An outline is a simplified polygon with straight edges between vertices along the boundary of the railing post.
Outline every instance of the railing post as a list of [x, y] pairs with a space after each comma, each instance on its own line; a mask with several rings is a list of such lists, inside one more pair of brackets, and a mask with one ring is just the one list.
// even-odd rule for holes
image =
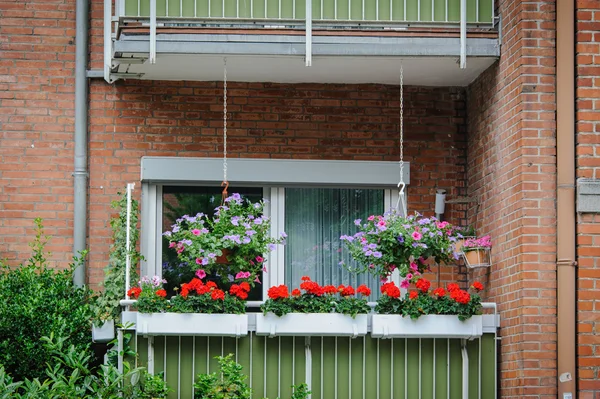
[[461, 0], [460, 7], [460, 16], [461, 14], [460, 23], [460, 69], [466, 69], [466, 55], [467, 25], [466, 27], [467, 21], [467, 0]]
[[110, 73], [112, 65], [112, 0], [104, 0], [104, 34], [103, 32], [104, 40], [104, 78], [106, 82], [110, 83]]
[[310, 67], [312, 64], [312, 0], [306, 0], [306, 14], [305, 19], [306, 33], [305, 35], [306, 43], [305, 66]]
[[149, 47], [150, 45], [149, 54], [149, 64], [156, 64], [156, 13], [157, 11], [156, 0], [150, 0], [150, 40]]
[[127, 231], [126, 232], [126, 259], [125, 282], [125, 299], [128, 300], [130, 299], [128, 293], [130, 286], [131, 253], [130, 231], [131, 227], [131, 193], [134, 187], [135, 183], [127, 183], [127, 202], [126, 211], [127, 215], [126, 224]]

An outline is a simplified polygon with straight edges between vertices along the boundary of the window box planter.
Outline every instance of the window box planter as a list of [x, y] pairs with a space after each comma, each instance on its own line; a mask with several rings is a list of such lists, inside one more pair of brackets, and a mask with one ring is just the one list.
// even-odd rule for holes
[[92, 339], [94, 342], [101, 343], [108, 342], [112, 341], [115, 337], [114, 320], [107, 320], [100, 326], [96, 324], [92, 325]]
[[428, 315], [422, 316], [415, 320], [398, 315], [385, 315], [375, 314], [372, 319], [372, 337], [377, 338], [459, 338], [470, 339], [481, 336], [483, 333], [482, 315], [473, 316], [465, 321], [460, 321], [456, 315]]
[[279, 317], [271, 313], [266, 314], [256, 314], [256, 335], [279, 336], [348, 336], [352, 337], [363, 336], [367, 334], [367, 322], [368, 318], [366, 314], [360, 314], [353, 318], [348, 315], [333, 313], [292, 313]]
[[231, 336], [235, 337], [246, 336], [248, 333], [248, 316], [245, 314], [211, 314], [189, 313], [137, 313], [136, 330], [138, 335], [182, 336]]

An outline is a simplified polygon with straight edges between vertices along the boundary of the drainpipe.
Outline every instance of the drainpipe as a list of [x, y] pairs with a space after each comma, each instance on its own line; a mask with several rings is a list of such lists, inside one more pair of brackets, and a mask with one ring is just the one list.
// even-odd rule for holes
[[[88, 29], [89, 7], [88, 0], [76, 0], [76, 53], [75, 76], [75, 120], [74, 143], [74, 203], [73, 226], [73, 251], [75, 255], [86, 249], [87, 203], [87, 183], [88, 179], [87, 162], [88, 90], [88, 84], [86, 73], [88, 58]], [[86, 277], [86, 268], [84, 262], [74, 272], [73, 279], [74, 283], [79, 286], [85, 285]]]
[[574, 0], [562, 0], [557, 2], [557, 61], [557, 199], [557, 313], [558, 399], [574, 399], [577, 395], [575, 382], [576, 368], [576, 221], [575, 194], [575, 33]]

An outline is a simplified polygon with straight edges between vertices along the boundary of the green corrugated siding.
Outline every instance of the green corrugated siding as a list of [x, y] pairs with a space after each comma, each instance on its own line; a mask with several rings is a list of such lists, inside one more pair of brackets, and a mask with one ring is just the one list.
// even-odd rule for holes
[[[313, 20], [405, 22], [434, 22], [441, 23], [448, 22], [455, 23], [460, 20], [460, 0], [312, 0]], [[226, 18], [303, 20], [305, 16], [305, 0], [246, 0], [157, 0], [157, 17], [211, 18]], [[469, 23], [492, 23], [493, 0], [467, 0], [467, 19]], [[148, 18], [150, 11], [150, 0], [125, 0], [125, 15], [132, 17], [139, 16]]]
[[[414, 399], [462, 399], [462, 357], [459, 340], [435, 339], [404, 339], [380, 340], [367, 337], [361, 338], [311, 337], [310, 341], [312, 353], [312, 399]], [[192, 386], [194, 377], [199, 373], [218, 371], [218, 365], [214, 357], [234, 353], [242, 366], [254, 391], [254, 398], [259, 399], [265, 397], [287, 399], [291, 394], [291, 385], [305, 382], [305, 337], [266, 338], [253, 335], [245, 338], [169, 337], [154, 337], [155, 373], [166, 370], [165, 379], [173, 390], [169, 395], [169, 399], [192, 399]], [[469, 366], [469, 399], [491, 399], [495, 397], [496, 375], [495, 360], [495, 335], [486, 333], [482, 338], [468, 342]], [[147, 338], [137, 337], [138, 365], [146, 366], [148, 357], [148, 342]]]

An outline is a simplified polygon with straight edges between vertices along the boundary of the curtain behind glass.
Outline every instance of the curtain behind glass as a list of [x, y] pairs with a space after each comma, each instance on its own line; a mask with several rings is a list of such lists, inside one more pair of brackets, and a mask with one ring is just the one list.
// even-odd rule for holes
[[372, 294], [369, 300], [375, 300], [379, 295], [379, 282], [377, 278], [367, 274], [358, 275], [349, 271], [346, 266], [339, 265], [342, 261], [351, 267], [357, 266], [339, 238], [343, 235], [353, 235], [358, 229], [354, 223], [355, 219], [365, 219], [370, 215], [378, 215], [383, 213], [384, 205], [384, 190], [350, 189], [285, 188], [285, 230], [288, 235], [285, 251], [285, 282], [288, 287], [298, 288], [301, 282], [301, 277], [306, 275], [322, 285], [350, 284], [355, 287], [364, 283], [372, 289]]

